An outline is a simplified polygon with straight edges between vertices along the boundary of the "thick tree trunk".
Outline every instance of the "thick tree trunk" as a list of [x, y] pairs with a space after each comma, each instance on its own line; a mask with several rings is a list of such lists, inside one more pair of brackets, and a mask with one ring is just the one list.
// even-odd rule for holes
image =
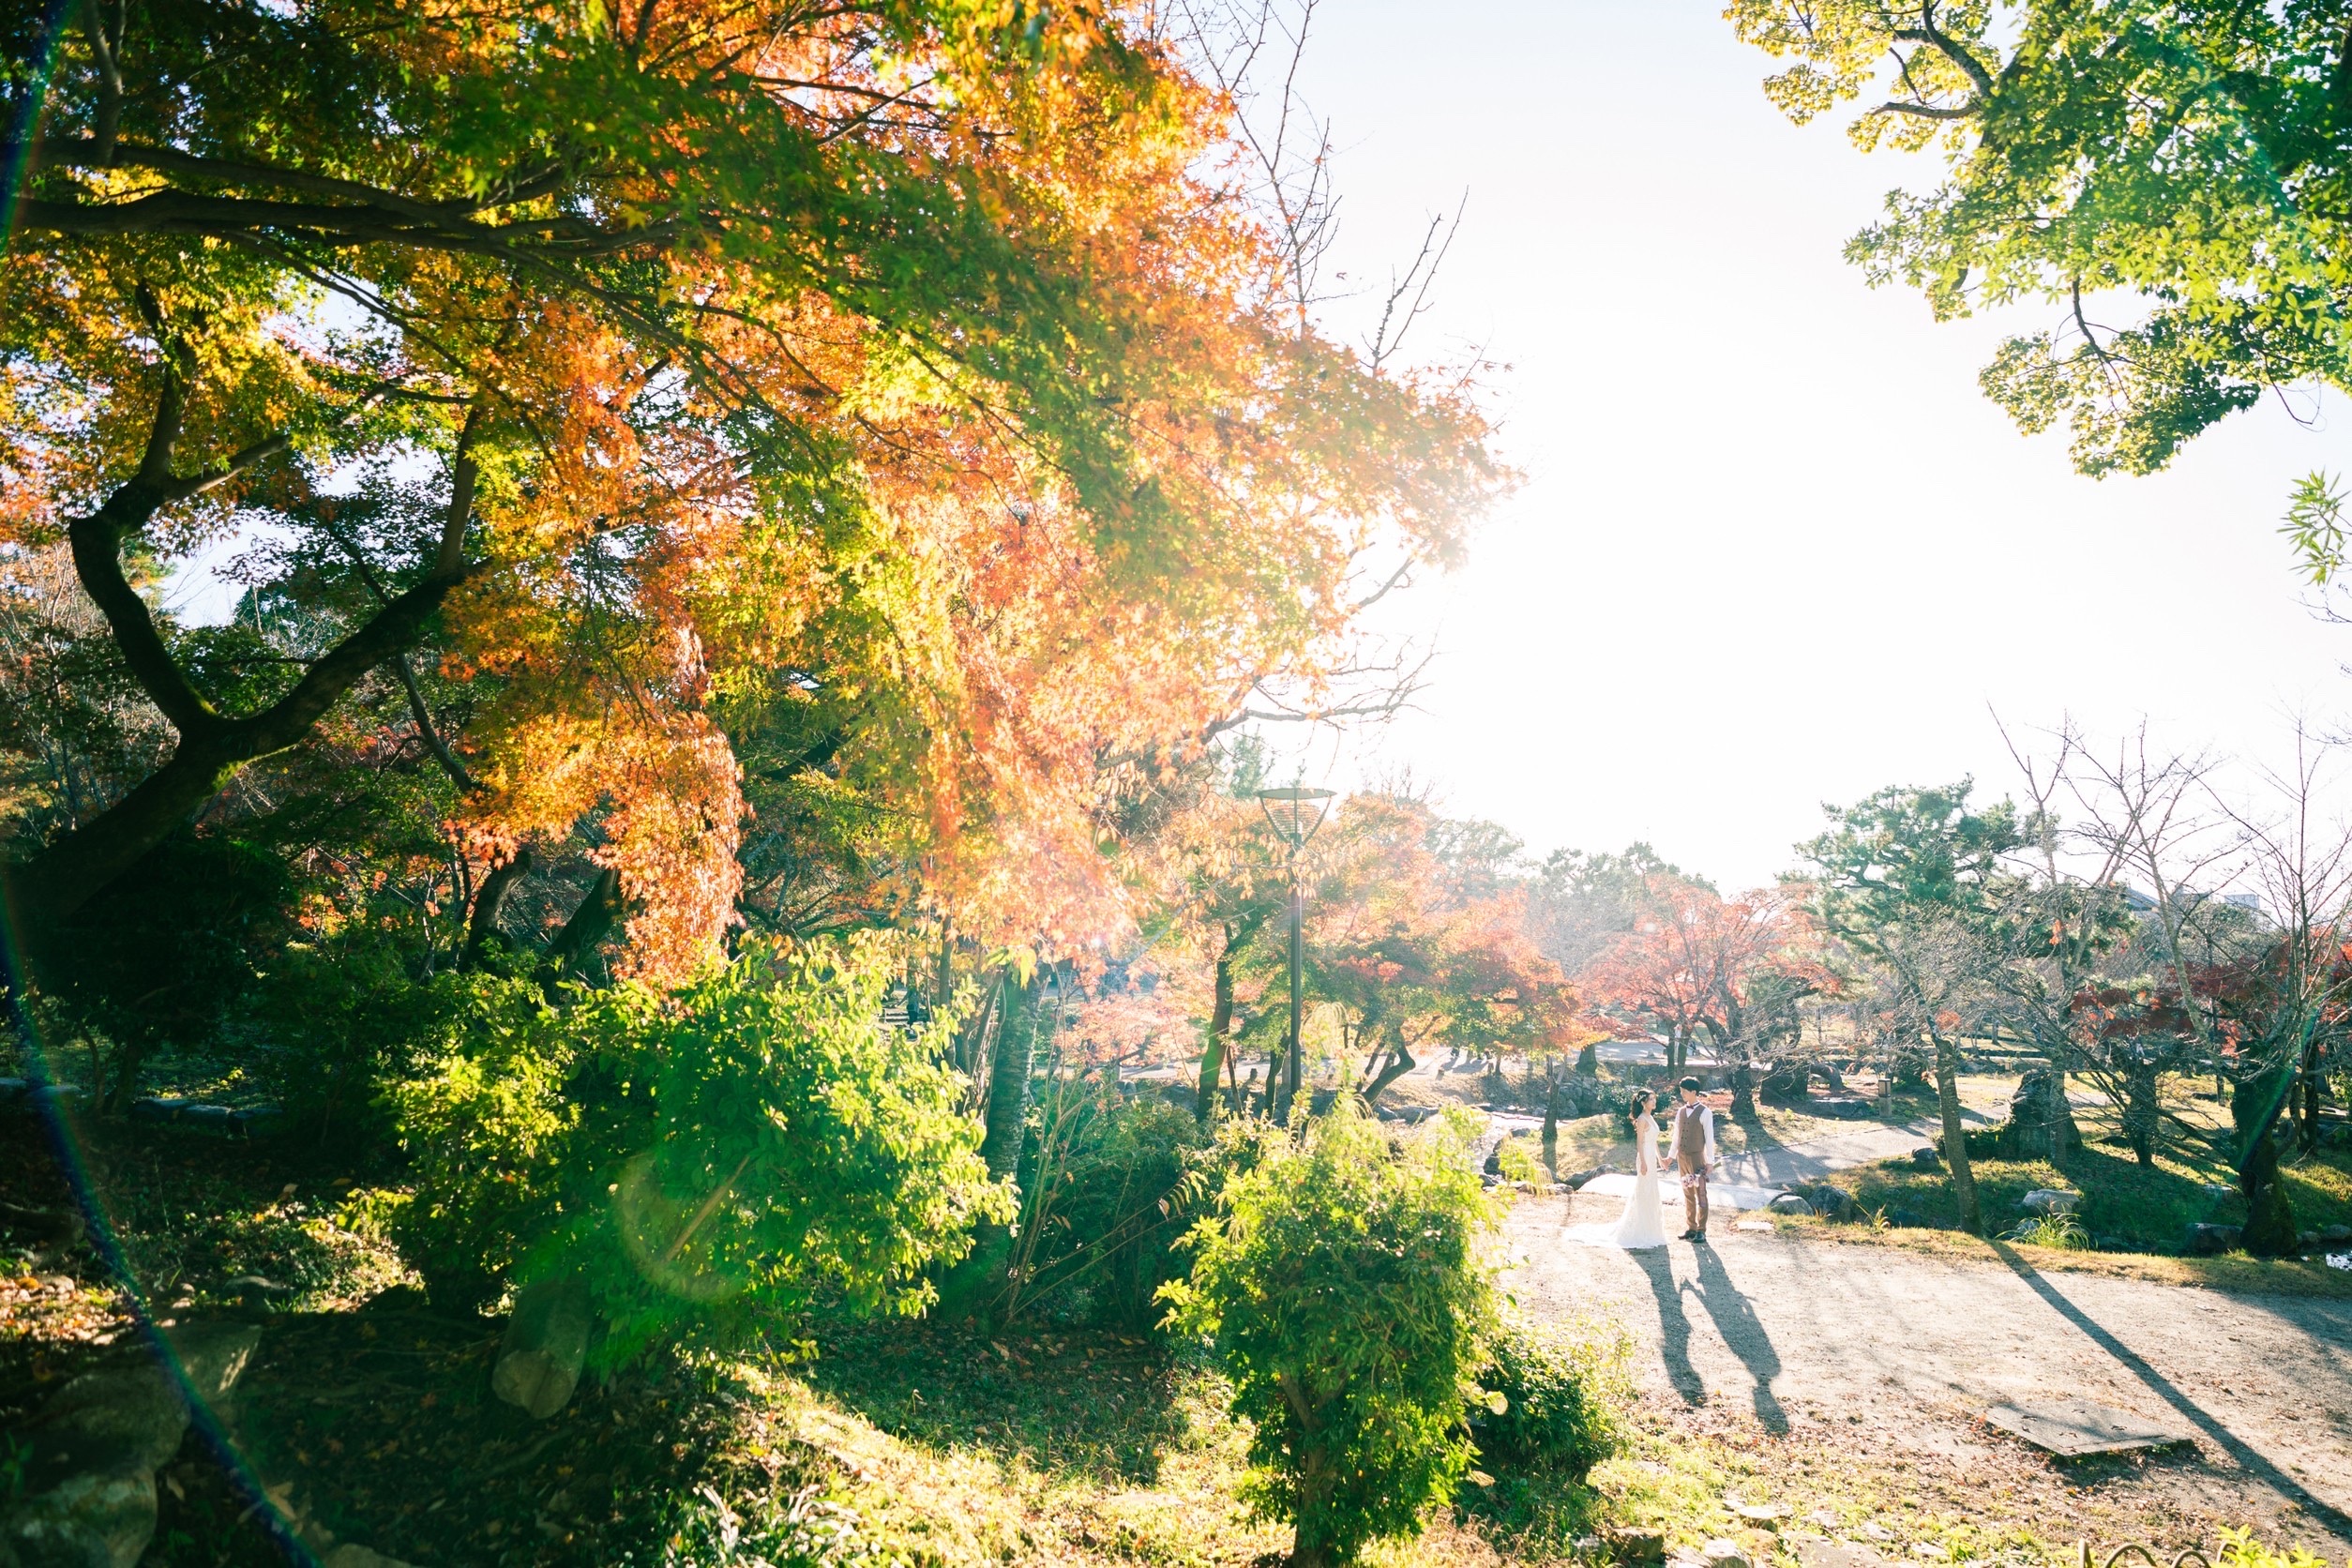
[[2249, 1214], [2240, 1238], [2247, 1251], [2256, 1256], [2283, 1256], [2294, 1251], [2296, 1226], [2291, 1203], [2280, 1178], [2280, 1149], [2276, 1129], [2281, 1110], [2292, 1101], [2296, 1086], [2291, 1079], [2283, 1085], [2279, 1079], [2292, 1069], [2276, 1066], [2240, 1080], [2235, 1088], [2232, 1109], [2239, 1141], [2239, 1185]]
[[550, 945], [549, 956], [558, 975], [582, 966], [622, 918], [624, 902], [618, 870], [608, 868], [603, 871]]
[[490, 940], [498, 934], [498, 923], [503, 908], [515, 884], [530, 869], [534, 860], [529, 846], [519, 846], [513, 855], [488, 873], [477, 892], [469, 919], [467, 938], [459, 966], [462, 971], [477, 968]]
[[193, 356], [183, 345], [170, 358], [140, 470], [94, 511], [68, 523], [68, 537], [79, 581], [103, 617], [129, 672], [179, 734], [172, 759], [113, 807], [58, 840], [10, 878], [9, 897], [19, 917], [43, 926], [72, 914], [202, 807], [244, 765], [297, 746], [360, 677], [415, 643], [447, 595], [473, 572], [461, 556], [472, 497], [472, 461], [460, 448], [458, 477], [431, 574], [382, 608], [305, 671], [291, 691], [261, 712], [234, 717], [219, 712], [177, 665], [145, 602], [122, 571], [121, 549], [164, 508], [215, 488], [287, 448], [285, 437], [273, 436], [242, 450], [218, 470], [185, 476], [172, 471]]
[[[2151, 1168], [2159, 1121], [2158, 1072], [2152, 1061], [2136, 1057], [2127, 1068], [2125, 1078], [2125, 1101], [2121, 1117], [2123, 1134], [2139, 1165]], [[2050, 1137], [2053, 1163], [2058, 1164], [2066, 1143], [2064, 1121], [2055, 1123]], [[2063, 1077], [2058, 1079], [2058, 1094], [2063, 1095]]]
[[1963, 1229], [1973, 1234], [1982, 1234], [1983, 1221], [1968, 1147], [1960, 1097], [1957, 1090], [1958, 1052], [1951, 1043], [1939, 1036], [1935, 1041], [1937, 1083], [1943, 1131], [1944, 1152], [1960, 1211]]

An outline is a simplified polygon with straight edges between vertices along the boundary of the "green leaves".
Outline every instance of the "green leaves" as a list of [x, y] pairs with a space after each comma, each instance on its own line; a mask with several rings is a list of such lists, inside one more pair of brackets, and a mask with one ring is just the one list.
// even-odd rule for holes
[[2059, 308], [2062, 325], [2005, 342], [1982, 383], [2028, 433], [2068, 421], [2076, 468], [2088, 475], [2155, 472], [2201, 431], [2272, 390], [2299, 384], [2352, 386], [2346, 331], [2351, 305], [2352, 74], [2340, 10], [2306, 0], [2271, 8], [2141, 0], [2088, 8], [2044, 0], [1963, 4], [1734, 0], [1726, 14], [1741, 38], [1794, 65], [1765, 83], [1772, 99], [1800, 124], [1849, 102], [1862, 107], [1850, 128], [1860, 146], [1941, 147], [1950, 177], [1931, 193], [1890, 196], [1886, 219], [1860, 234], [1847, 252], [1877, 283], [1899, 281], [1925, 293], [1940, 318], [2028, 300]]
[[753, 942], [731, 967], [668, 996], [637, 986], [581, 997], [567, 1014], [550, 1009], [525, 982], [470, 981], [475, 995], [432, 1070], [392, 1094], [419, 1188], [394, 1232], [437, 1289], [458, 1304], [483, 1305], [519, 1276], [559, 1271], [584, 1273], [610, 1335], [603, 1354], [615, 1360], [691, 1326], [721, 1333], [795, 1313], [830, 1295], [872, 1309], [916, 1312], [931, 1298], [926, 1270], [962, 1256], [976, 1220], [1010, 1218], [1010, 1195], [989, 1182], [977, 1152], [978, 1129], [960, 1113], [961, 1079], [942, 1063], [941, 1033], [954, 1019], [910, 1031], [880, 1024], [883, 989], [898, 975], [901, 954], [879, 932], [846, 941], [798, 944]]
[[1497, 1319], [1493, 1274], [1478, 1243], [1498, 1216], [1467, 1159], [1472, 1126], [1458, 1110], [1422, 1136], [1396, 1140], [1345, 1095], [1324, 1118], [1304, 1122], [1294, 1133], [1228, 1131], [1238, 1171], [1228, 1181], [1220, 1215], [1199, 1223], [1190, 1239], [1197, 1255], [1191, 1279], [1164, 1287], [1175, 1328], [1208, 1338], [1235, 1387], [1234, 1409], [1252, 1422], [1250, 1500], [1267, 1515], [1296, 1523], [1299, 1560], [1349, 1560], [1368, 1541], [1414, 1533], [1424, 1506], [1451, 1498], [1473, 1454], [1461, 1422]]
[[2299, 559], [2299, 571], [2312, 585], [2325, 587], [2344, 565], [2345, 537], [2343, 508], [2347, 495], [2337, 489], [2338, 479], [2315, 469], [2298, 482], [2280, 533], [2288, 536]]

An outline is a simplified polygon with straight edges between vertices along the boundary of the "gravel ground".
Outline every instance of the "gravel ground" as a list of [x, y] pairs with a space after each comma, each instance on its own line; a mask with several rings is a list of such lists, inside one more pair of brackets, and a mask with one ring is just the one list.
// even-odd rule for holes
[[1867, 1446], [1889, 1446], [1960, 1467], [2017, 1445], [1977, 1424], [1989, 1403], [2080, 1395], [2157, 1422], [2194, 1440], [2194, 1453], [2116, 1482], [2155, 1490], [2134, 1513], [2160, 1520], [2174, 1512], [2252, 1525], [2344, 1554], [2352, 1541], [2352, 1301], [2242, 1297], [2095, 1274], [2047, 1274], [1921, 1257], [1897, 1250], [1731, 1231], [1720, 1214], [1713, 1244], [1632, 1255], [1562, 1239], [1570, 1225], [1614, 1218], [1614, 1201], [1575, 1197], [1521, 1199], [1510, 1223], [1515, 1296], [1536, 1313], [1595, 1312], [1624, 1323], [1638, 1336], [1637, 1371], [1655, 1408], [1712, 1423], [1734, 1413], [1774, 1435], [1847, 1422], [1867, 1428]]

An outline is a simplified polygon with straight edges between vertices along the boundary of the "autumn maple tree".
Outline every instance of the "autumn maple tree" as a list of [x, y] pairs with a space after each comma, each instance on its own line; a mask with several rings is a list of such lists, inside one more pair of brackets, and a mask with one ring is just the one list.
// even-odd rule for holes
[[[652, 1], [611, 10], [468, 0], [130, 4], [13, 11], [6, 22], [9, 248], [0, 270], [0, 516], [12, 576], [70, 573], [82, 598], [36, 628], [148, 741], [15, 768], [10, 907], [34, 947], [105, 914], [107, 893], [188, 834], [241, 836], [309, 867], [352, 867], [327, 902], [405, 876], [461, 962], [535, 928], [561, 954], [624, 932], [623, 969], [663, 978], [705, 965], [738, 919], [794, 928], [938, 910], [981, 938], [1049, 941], [1101, 927], [1119, 889], [1100, 852], [1105, 777], [1185, 755], [1268, 674], [1310, 674], [1354, 612], [1347, 583], [1370, 545], [1437, 560], [1496, 479], [1477, 412], [1454, 390], [1328, 343], [1281, 306], [1284, 254], [1216, 158], [1232, 108], [1147, 21], [1099, 6]], [[174, 569], [204, 552], [236, 551], [237, 611], [228, 626], [185, 625], [160, 595]], [[384, 770], [401, 771], [403, 839], [369, 867], [334, 836], [383, 808]]]
[[1819, 987], [1823, 972], [1809, 949], [1807, 925], [1801, 908], [1783, 890], [1764, 888], [1726, 899], [1706, 882], [1664, 869], [1646, 872], [1633, 899], [1633, 928], [1604, 947], [1576, 976], [1590, 1008], [1604, 1021], [1664, 1033], [1668, 1073], [1680, 1073], [1695, 1045], [1704, 1042], [1731, 1068], [1735, 1108], [1753, 1111], [1751, 1061], [1795, 1029], [1795, 1005]]
[[[1358, 1090], [1371, 1102], [1419, 1063], [1415, 1052], [1444, 1045], [1483, 1055], [1544, 1054], [1580, 1040], [1576, 994], [1528, 933], [1526, 886], [1512, 863], [1520, 846], [1490, 824], [1450, 819], [1410, 794], [1372, 792], [1348, 797], [1310, 847], [1302, 867], [1307, 900], [1304, 975], [1310, 999], [1340, 1008], [1366, 1058]], [[1261, 930], [1243, 972], [1261, 995], [1276, 994], [1283, 984], [1283, 937], [1278, 921]], [[1259, 1016], [1259, 1033], [1288, 1018], [1269, 1006]]]

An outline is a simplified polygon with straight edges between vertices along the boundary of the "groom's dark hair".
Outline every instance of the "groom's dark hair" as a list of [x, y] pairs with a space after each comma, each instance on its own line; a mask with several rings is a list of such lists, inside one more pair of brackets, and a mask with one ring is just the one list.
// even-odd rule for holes
[[1695, 1077], [1685, 1077], [1680, 1082], [1677, 1088], [1696, 1093], [1701, 1091], [1700, 1081]]

